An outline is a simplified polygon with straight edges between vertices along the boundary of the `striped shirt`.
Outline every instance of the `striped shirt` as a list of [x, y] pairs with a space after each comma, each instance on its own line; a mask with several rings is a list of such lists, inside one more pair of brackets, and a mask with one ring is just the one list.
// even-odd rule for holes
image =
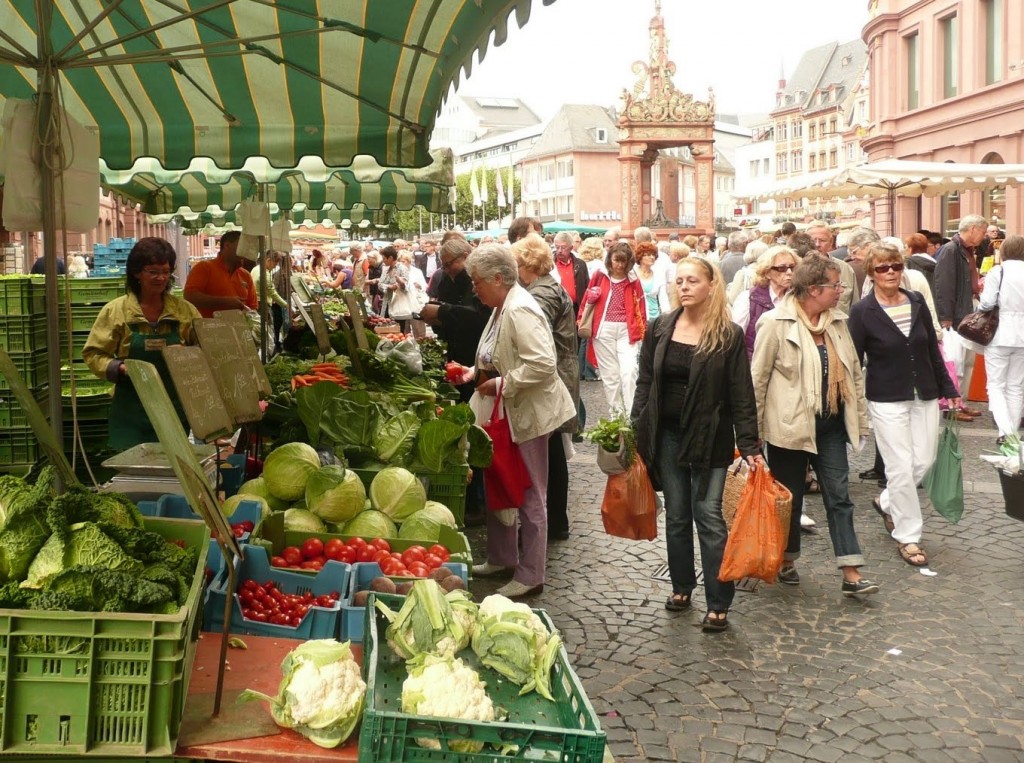
[[911, 305], [908, 300], [906, 303], [893, 306], [882, 306], [888, 316], [905, 337], [909, 337], [911, 328], [912, 316]]

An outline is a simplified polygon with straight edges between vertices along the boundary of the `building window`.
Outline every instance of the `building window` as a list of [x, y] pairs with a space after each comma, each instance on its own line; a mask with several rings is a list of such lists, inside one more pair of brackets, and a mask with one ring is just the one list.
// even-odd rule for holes
[[837, 168], [838, 165], [837, 156], [838, 153], [836, 149], [832, 149], [829, 153], [829, 168]]
[[1003, 60], [1003, 38], [1005, 22], [1003, 0], [983, 0], [985, 15], [985, 84], [992, 84], [998, 82], [1002, 79]]
[[779, 140], [788, 140], [788, 122], [783, 121], [778, 124], [777, 131]]
[[754, 160], [749, 162], [750, 176], [754, 178], [758, 177], [760, 161], [758, 160]]
[[798, 120], [793, 123], [792, 137], [795, 139], [798, 139], [802, 137], [803, 129], [803, 122]]
[[776, 155], [777, 169], [778, 173], [783, 174], [788, 172], [788, 158], [786, 153], [780, 153]]
[[907, 72], [907, 110], [912, 110], [919, 107], [919, 77], [920, 73], [919, 54], [919, 35], [915, 33], [905, 37], [905, 45]]
[[829, 134], [835, 135], [837, 131], [837, 121], [835, 117], [834, 117], [829, 120]]
[[809, 162], [809, 171], [813, 172], [817, 170], [817, 160], [816, 155], [812, 154], [808, 156]]
[[958, 192], [952, 192], [942, 197], [942, 221], [943, 235], [947, 237], [951, 237], [958, 232], [958, 229], [961, 215], [960, 206], [960, 198]]
[[816, 125], [813, 123], [808, 123], [808, 141], [816, 141]]
[[803, 169], [802, 164], [802, 153], [799, 151], [793, 151], [791, 154], [791, 167], [794, 172], [802, 172]]
[[763, 158], [763, 175], [767, 176], [770, 175], [770, 158]]
[[954, 15], [940, 21], [943, 58], [942, 62], [943, 78], [943, 98], [956, 97], [958, 90], [958, 17]]
[[607, 143], [608, 140], [607, 131], [605, 128], [595, 128], [595, 142], [600, 143]]
[[569, 159], [562, 159], [557, 162], [557, 177], [560, 179], [573, 178], [573, 161], [570, 157]]
[[540, 179], [542, 183], [553, 181], [555, 177], [555, 168], [553, 163], [548, 163], [540, 166]]

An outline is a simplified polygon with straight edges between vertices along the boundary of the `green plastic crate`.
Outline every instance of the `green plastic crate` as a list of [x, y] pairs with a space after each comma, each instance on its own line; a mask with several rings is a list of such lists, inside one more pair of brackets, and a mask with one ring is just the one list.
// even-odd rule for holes
[[70, 300], [72, 305], [96, 304], [100, 306], [125, 294], [126, 282], [124, 277], [107, 277], [101, 278], [71, 279], [71, 293]]
[[44, 316], [33, 316], [5, 315], [0, 317], [0, 348], [8, 352], [29, 353], [38, 350], [46, 350], [46, 324]]
[[[10, 428], [30, 427], [26, 413], [20, 402], [10, 393], [0, 394], [0, 437], [3, 437], [3, 430]], [[44, 416], [48, 416], [49, 392], [49, 387], [45, 385], [31, 390], [33, 397], [43, 411]]]
[[29, 426], [23, 427], [10, 427], [0, 433], [0, 464], [22, 464], [36, 461], [42, 453], [41, 447], [33, 431]]
[[174, 752], [195, 654], [209, 534], [204, 524], [177, 520], [145, 518], [146, 528], [199, 550], [199, 560], [186, 603], [173, 615], [28, 611], [0, 608], [0, 723], [0, 750], [6, 755], [104, 756], [171, 756]]
[[71, 304], [70, 309], [70, 327], [67, 307], [61, 306], [59, 324], [62, 332], [69, 330], [76, 332], [87, 332], [91, 330], [103, 305], [83, 305]]
[[[428, 500], [436, 501], [448, 507], [452, 512], [459, 527], [464, 526], [468, 468], [467, 466], [449, 468], [441, 472], [432, 472], [424, 470], [414, 472], [415, 476], [425, 485]], [[352, 468], [368, 490], [373, 478], [380, 469], [374, 468]], [[379, 467], [384, 469], [384, 464]]]
[[[82, 354], [90, 333], [89, 331], [75, 331], [70, 334], [71, 340], [71, 360], [76, 361], [82, 359]], [[60, 338], [60, 347], [61, 357], [63, 361], [68, 361], [68, 334], [62, 331]]]
[[[79, 421], [108, 421], [112, 402], [111, 387], [114, 385], [108, 384], [103, 387], [90, 387], [80, 386], [76, 387], [75, 407]], [[70, 389], [66, 389], [62, 395], [62, 404], [63, 416], [65, 420], [70, 420], [72, 416], [72, 400], [70, 396]]]
[[[480, 663], [472, 649], [464, 649], [457, 656], [479, 673], [495, 706], [503, 708], [509, 714], [505, 721], [482, 722], [417, 716], [401, 712], [401, 687], [408, 674], [405, 662], [387, 647], [384, 636], [388, 622], [374, 605], [375, 597], [397, 611], [403, 605], [404, 597], [372, 594], [367, 604], [364, 628], [362, 671], [367, 690], [358, 746], [360, 763], [436, 763], [440, 761], [466, 763], [501, 760], [498, 749], [507, 745], [518, 745], [515, 760], [554, 760], [563, 763], [602, 763], [604, 756], [606, 736], [579, 680], [569, 663], [564, 647], [559, 649], [552, 676], [553, 703], [534, 692], [519, 697], [520, 687]], [[449, 741], [470, 740], [486, 743], [480, 753], [454, 752], [448, 748]], [[418, 738], [440, 741], [441, 750], [431, 750], [416, 744]], [[543, 610], [534, 610], [550, 631], [554, 629], [551, 620]]]
[[102, 382], [97, 376], [95, 376], [85, 363], [81, 359], [76, 359], [69, 363], [65, 360], [62, 365], [61, 372], [62, 388], [69, 388], [73, 376], [78, 384], [84, 384], [91, 387]]
[[[9, 356], [28, 387], [32, 388], [44, 386], [48, 382], [47, 374], [48, 366], [46, 350], [27, 353], [8, 352]], [[0, 373], [0, 390], [9, 390], [10, 386], [5, 377]]]
[[45, 315], [45, 303], [44, 292], [42, 288], [43, 279], [28, 276], [0, 278], [0, 315], [9, 316], [30, 316]]

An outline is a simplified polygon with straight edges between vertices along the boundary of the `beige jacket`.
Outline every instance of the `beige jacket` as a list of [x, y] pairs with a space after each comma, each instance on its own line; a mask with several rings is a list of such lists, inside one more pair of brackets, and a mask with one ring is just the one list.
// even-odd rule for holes
[[517, 284], [512, 287], [501, 310], [494, 310], [481, 336], [486, 338], [500, 311], [500, 321], [492, 361], [503, 382], [503, 397], [513, 440], [519, 444], [554, 431], [576, 413], [570, 393], [558, 375], [554, 342], [550, 325], [533, 297], [523, 288]]
[[[782, 448], [817, 453], [815, 435], [816, 430], [814, 405], [804, 398], [801, 373], [799, 332], [806, 331], [797, 319], [793, 295], [789, 295], [773, 310], [763, 314], [759, 320], [751, 367], [758, 412], [758, 430], [765, 441]], [[863, 375], [847, 325], [847, 316], [836, 308], [835, 319], [828, 330], [848, 378], [851, 382], [856, 400], [855, 405], [844, 405], [844, 416], [849, 442], [857, 447], [861, 436], [868, 433], [868, 420]]]

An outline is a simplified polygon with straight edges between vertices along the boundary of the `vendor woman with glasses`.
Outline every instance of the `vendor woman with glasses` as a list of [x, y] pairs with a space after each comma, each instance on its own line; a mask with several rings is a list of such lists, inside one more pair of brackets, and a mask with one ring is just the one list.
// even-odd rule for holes
[[153, 364], [160, 374], [184, 427], [188, 429], [183, 409], [167, 374], [161, 350], [170, 344], [191, 344], [195, 343], [194, 322], [201, 317], [196, 307], [181, 297], [171, 294], [176, 255], [171, 245], [162, 238], [148, 237], [139, 240], [128, 255], [126, 266], [126, 294], [111, 301], [102, 308], [92, 328], [83, 351], [83, 359], [97, 377], [115, 383], [110, 417], [108, 446], [121, 452], [141, 443], [157, 441], [156, 433], [126, 372], [124, 361], [128, 359], [142, 360]]
[[778, 245], [768, 248], [758, 259], [755, 266], [754, 287], [739, 294], [732, 306], [732, 321], [744, 330], [748, 360], [752, 357], [758, 321], [761, 315], [775, 308], [789, 291], [792, 283], [792, 274], [798, 261], [796, 253], [787, 246]]

